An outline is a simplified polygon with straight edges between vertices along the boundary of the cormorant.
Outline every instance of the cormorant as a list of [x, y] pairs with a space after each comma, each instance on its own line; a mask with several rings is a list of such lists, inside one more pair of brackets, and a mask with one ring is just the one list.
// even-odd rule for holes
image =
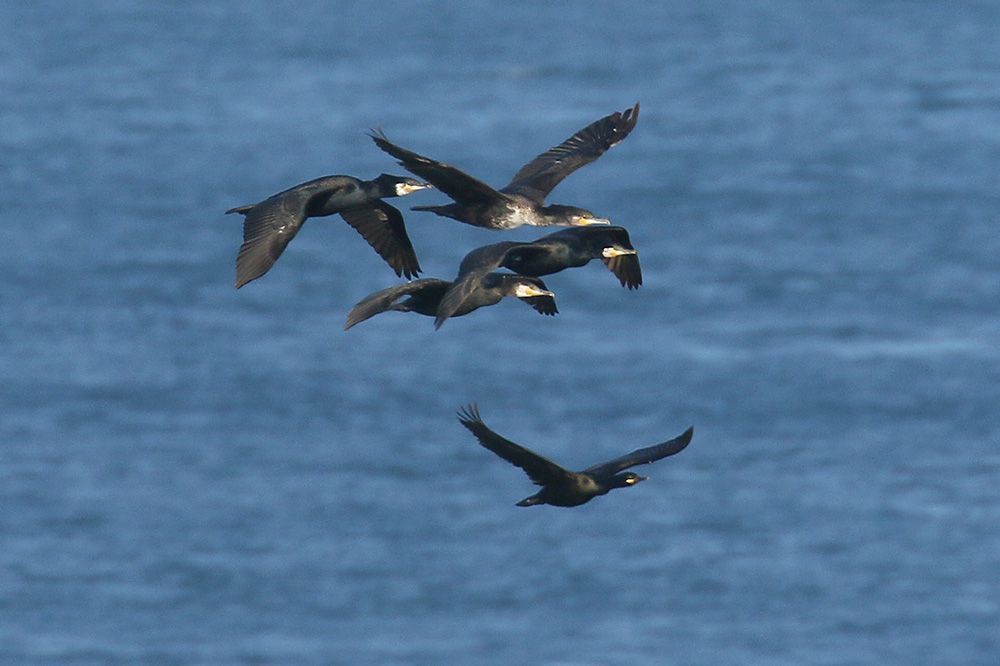
[[608, 224], [608, 221], [580, 208], [558, 205], [545, 206], [545, 198], [558, 183], [575, 170], [598, 159], [603, 153], [626, 137], [635, 126], [639, 112], [639, 103], [623, 112], [615, 112], [590, 124], [560, 144], [539, 155], [519, 170], [508, 185], [497, 190], [457, 169], [392, 144], [381, 131], [368, 134], [382, 150], [397, 158], [406, 169], [423, 178], [453, 199], [455, 203], [442, 206], [420, 206], [412, 209], [430, 211], [471, 225], [500, 230], [511, 229], [522, 225], [543, 226], [577, 226], [591, 224]]
[[337, 213], [349, 224], [354, 227], [399, 276], [414, 277], [420, 269], [412, 244], [407, 235], [401, 213], [381, 199], [401, 196], [433, 186], [411, 178], [382, 174], [369, 182], [347, 175], [324, 176], [295, 186], [255, 204], [231, 208], [225, 213], [240, 213], [245, 215], [243, 235], [244, 239], [237, 257], [237, 277], [234, 285], [237, 289], [268, 272], [308, 217], [328, 216]]
[[513, 464], [523, 469], [535, 484], [543, 487], [539, 492], [518, 502], [517, 506], [529, 506], [537, 504], [546, 504], [569, 507], [584, 504], [594, 497], [608, 493], [611, 489], [628, 487], [648, 478], [624, 470], [637, 465], [646, 464], [677, 453], [687, 446], [693, 436], [693, 426], [679, 436], [666, 442], [637, 450], [613, 460], [593, 466], [581, 472], [572, 472], [525, 448], [500, 436], [488, 428], [481, 419], [477, 406], [473, 404], [458, 412], [459, 421], [477, 437], [481, 445]]
[[[442, 297], [451, 286], [451, 282], [434, 278], [421, 278], [371, 294], [355, 305], [349, 313], [345, 326], [345, 330], [377, 314], [392, 310], [406, 312], [410, 311], [429, 316], [435, 316]], [[554, 315], [558, 312], [553, 294], [540, 278], [501, 273], [493, 273], [486, 276], [475, 291], [463, 302], [453, 316], [460, 316], [482, 307], [496, 304], [504, 297], [515, 297], [523, 301], [543, 315]], [[405, 300], [398, 300], [407, 295]]]
[[461, 262], [457, 278], [442, 300], [437, 313], [435, 325], [439, 326], [459, 308], [467, 297], [477, 289], [482, 279], [494, 269], [503, 266], [521, 275], [536, 276], [547, 275], [572, 267], [583, 266], [594, 258], [601, 258], [622, 284], [630, 289], [638, 288], [642, 281], [641, 269], [636, 251], [631, 243], [626, 229], [614, 226], [568, 228], [546, 235], [533, 242], [506, 241], [478, 248], [469, 252]]

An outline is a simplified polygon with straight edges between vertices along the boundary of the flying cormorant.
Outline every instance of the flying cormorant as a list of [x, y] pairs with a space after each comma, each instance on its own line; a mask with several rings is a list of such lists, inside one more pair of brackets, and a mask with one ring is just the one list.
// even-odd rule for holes
[[543, 487], [539, 492], [518, 502], [517, 506], [529, 506], [537, 504], [546, 504], [569, 507], [584, 504], [594, 497], [608, 493], [611, 489], [627, 487], [648, 479], [631, 472], [624, 472], [627, 468], [652, 462], [677, 453], [688, 445], [693, 435], [693, 426], [679, 436], [666, 442], [637, 450], [613, 460], [593, 466], [581, 472], [572, 472], [525, 448], [500, 436], [488, 428], [481, 419], [477, 406], [473, 404], [458, 413], [459, 421], [477, 437], [481, 445], [513, 464], [523, 469], [535, 484]]
[[[373, 293], [356, 304], [348, 314], [345, 330], [377, 314], [391, 310], [435, 316], [441, 299], [453, 282], [432, 278], [421, 278]], [[515, 297], [523, 301], [543, 315], [554, 315], [558, 313], [553, 294], [540, 278], [501, 273], [488, 274], [452, 316], [460, 316], [482, 307], [497, 304], [503, 297]]]
[[457, 169], [392, 144], [381, 131], [369, 133], [371, 137], [382, 150], [397, 158], [406, 169], [426, 180], [453, 199], [455, 203], [442, 206], [420, 206], [412, 209], [429, 211], [475, 226], [503, 230], [525, 225], [540, 226], [577, 226], [591, 224], [608, 224], [608, 221], [580, 208], [558, 205], [545, 206], [545, 198], [558, 183], [575, 170], [598, 159], [603, 153], [626, 137], [637, 123], [639, 103], [623, 112], [615, 112], [590, 124], [560, 144], [539, 155], [519, 170], [508, 185], [498, 190]]
[[354, 227], [399, 276], [414, 277], [420, 269], [411, 241], [407, 235], [401, 213], [381, 199], [401, 196], [433, 186], [406, 177], [383, 174], [367, 182], [347, 175], [324, 176], [295, 186], [255, 204], [233, 208], [225, 212], [245, 214], [243, 234], [244, 240], [237, 257], [237, 277], [234, 285], [237, 289], [264, 274], [271, 268], [307, 218], [327, 216], [337, 213], [349, 224]]
[[583, 266], [594, 258], [600, 258], [623, 284], [630, 289], [638, 288], [642, 281], [641, 269], [636, 251], [631, 243], [626, 229], [615, 226], [597, 226], [593, 227], [573, 227], [552, 233], [532, 242], [506, 241], [474, 249], [462, 260], [457, 278], [442, 300], [436, 316], [436, 325], [439, 326], [459, 308], [468, 296], [476, 290], [483, 278], [496, 268], [503, 266], [521, 275], [535, 276], [548, 275], [572, 267]]

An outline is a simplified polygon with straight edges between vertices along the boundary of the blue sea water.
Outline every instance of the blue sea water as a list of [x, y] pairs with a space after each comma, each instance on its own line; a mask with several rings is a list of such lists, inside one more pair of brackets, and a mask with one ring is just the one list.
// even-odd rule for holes
[[[702, 665], [997, 664], [1000, 657], [1000, 79], [1000, 4], [970, 0], [779, 1], [687, 0], [607, 3], [115, 1], [37, 1], [0, 4], [0, 410], [0, 664]], [[551, 319], [510, 301], [434, 327], [430, 318], [390, 312], [343, 332], [345, 313], [362, 297], [398, 279], [340, 218], [311, 219], [270, 273], [238, 291], [231, 288], [242, 219], [222, 212], [324, 174], [403, 173], [363, 135], [377, 125], [398, 143], [503, 186], [519, 166], [588, 123], [640, 101], [640, 122], [627, 140], [559, 185], [549, 201], [583, 206], [628, 228], [643, 261], [643, 288], [625, 291], [599, 263], [547, 277], [561, 311]], [[454, 416], [474, 401], [493, 430], [577, 469], [695, 428], [693, 444], [681, 454], [640, 470], [650, 481], [573, 509], [513, 507], [534, 489], [523, 473], [480, 447]], [[537, 229], [498, 234], [407, 209], [446, 198], [424, 191], [399, 202], [426, 275], [450, 279], [467, 250], [502, 238], [532, 239]]]

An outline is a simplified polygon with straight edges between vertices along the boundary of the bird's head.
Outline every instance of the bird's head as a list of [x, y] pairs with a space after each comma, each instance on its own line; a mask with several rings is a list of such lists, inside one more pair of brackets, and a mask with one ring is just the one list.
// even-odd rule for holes
[[587, 210], [571, 206], [557, 205], [551, 205], [546, 208], [548, 215], [557, 219], [559, 224], [566, 226], [585, 226], [598, 224], [609, 225], [610, 221], [604, 218], [600, 218]]
[[626, 248], [620, 245], [611, 245], [603, 248], [602, 253], [602, 257], [607, 258], [612, 258], [627, 255], [633, 255], [637, 253], [635, 249]]
[[412, 178], [397, 176], [389, 174], [381, 174], [376, 180], [384, 191], [392, 192], [392, 196], [400, 197], [422, 189], [433, 188], [431, 184], [420, 181]]
[[530, 278], [524, 277], [515, 281], [513, 287], [513, 293], [516, 298], [530, 298], [542, 296], [554, 297], [554, 293], [546, 288], [543, 282], [536, 278]]
[[631, 486], [642, 481], [648, 480], [648, 477], [644, 477], [631, 472], [617, 474], [613, 478], [613, 487], [622, 487], [622, 488]]

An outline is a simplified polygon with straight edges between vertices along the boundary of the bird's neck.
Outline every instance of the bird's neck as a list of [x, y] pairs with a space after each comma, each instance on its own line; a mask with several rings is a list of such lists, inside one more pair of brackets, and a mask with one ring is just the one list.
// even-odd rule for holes
[[538, 215], [544, 224], [538, 226], [572, 226], [568, 219], [556, 209], [547, 206], [540, 209]]
[[380, 178], [376, 178], [372, 180], [361, 182], [360, 189], [370, 198], [375, 198], [396, 197], [395, 186], [386, 182]]

